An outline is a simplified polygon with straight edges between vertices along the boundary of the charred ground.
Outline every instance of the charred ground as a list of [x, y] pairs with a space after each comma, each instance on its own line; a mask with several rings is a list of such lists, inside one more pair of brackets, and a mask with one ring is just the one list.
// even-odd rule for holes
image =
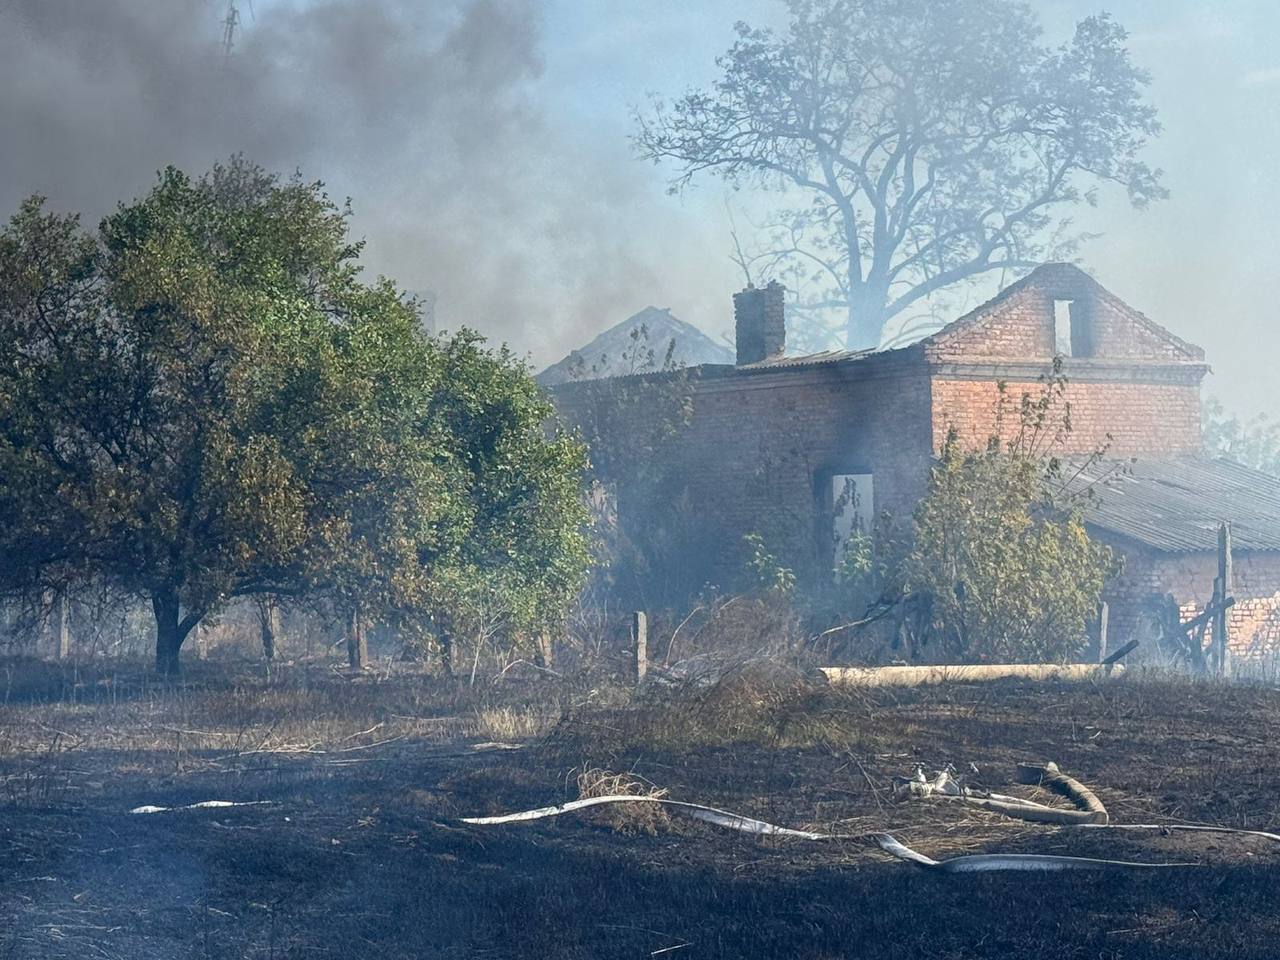
[[[951, 805], [891, 802], [890, 777], [951, 764], [975, 782], [1012, 793], [1017, 761], [1052, 759], [1097, 790], [1117, 823], [1191, 821], [1264, 829], [1280, 825], [1279, 783], [1270, 738], [1280, 711], [1280, 692], [1269, 688], [1131, 679], [1099, 684], [994, 683], [917, 689], [831, 689], [786, 669], [732, 671], [711, 689], [655, 690], [637, 697], [617, 687], [526, 682], [467, 692], [409, 673], [353, 679], [322, 669], [288, 668], [266, 678], [207, 663], [180, 687], [154, 686], [139, 673], [93, 674], [15, 661], [0, 667], [5, 696], [0, 712], [0, 957], [858, 957], [862, 956], [1269, 957], [1279, 936], [1280, 848], [1249, 839], [1074, 832], [1010, 821]], [[757, 840], [686, 820], [599, 814], [502, 827], [468, 827], [457, 818], [539, 806], [576, 797], [578, 772], [614, 770], [688, 799], [792, 826], [819, 825], [856, 833], [885, 829], [932, 857], [987, 851], [1055, 852], [1196, 865], [1153, 873], [942, 876], [927, 874], [857, 842], [822, 844]], [[138, 804], [173, 806], [210, 799], [270, 802], [253, 806], [130, 816]]]

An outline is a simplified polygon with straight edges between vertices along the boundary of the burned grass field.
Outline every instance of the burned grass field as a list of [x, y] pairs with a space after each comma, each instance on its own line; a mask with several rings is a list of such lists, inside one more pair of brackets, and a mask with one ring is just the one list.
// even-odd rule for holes
[[[891, 778], [950, 766], [972, 785], [1057, 804], [1045, 791], [1015, 784], [1017, 762], [1053, 760], [1095, 790], [1116, 823], [1206, 823], [1271, 831], [1280, 825], [1280, 782], [1270, 738], [1280, 715], [1280, 693], [1272, 689], [1139, 679], [1071, 684], [1008, 681], [908, 689], [829, 688], [784, 668], [734, 670], [710, 688], [646, 690], [528, 681], [469, 692], [412, 674], [352, 677], [321, 669], [285, 668], [269, 678], [202, 663], [180, 687], [154, 685], [143, 672], [95, 674], [14, 661], [0, 668], [0, 957], [864, 957], [1271, 957], [1279, 937], [1280, 845], [1253, 837], [1063, 828], [1019, 821], [960, 804], [928, 800], [894, 803]], [[778, 824], [859, 836], [885, 831], [934, 859], [985, 852], [1044, 853], [1185, 865], [1160, 870], [946, 875], [921, 870], [859, 840], [816, 842], [753, 837], [639, 803], [502, 826], [467, 826], [460, 818], [511, 812], [603, 793], [662, 793], [672, 799], [698, 802]], [[212, 799], [247, 804], [136, 814], [138, 806], [179, 807]]]

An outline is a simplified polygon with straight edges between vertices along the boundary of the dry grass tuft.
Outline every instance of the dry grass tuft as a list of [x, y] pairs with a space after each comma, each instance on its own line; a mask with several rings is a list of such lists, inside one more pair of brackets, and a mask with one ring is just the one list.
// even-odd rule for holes
[[825, 691], [825, 679], [779, 661], [761, 660], [748, 662], [729, 670], [699, 698], [704, 707], [726, 720], [738, 716], [753, 719], [763, 714], [771, 714], [784, 705], [799, 701], [808, 701]]
[[666, 729], [651, 731], [659, 739], [673, 744], [746, 742], [779, 743], [811, 739], [810, 733], [800, 729], [823, 717], [824, 710], [833, 698], [823, 676], [777, 660], [754, 660], [727, 669], [715, 683], [703, 689], [692, 689], [670, 698], [669, 703], [653, 711], [651, 723]]
[[519, 741], [536, 738], [548, 732], [559, 719], [559, 714], [554, 705], [535, 704], [527, 707], [513, 706], [489, 706], [476, 709], [470, 725], [475, 735], [498, 741]]
[[[624, 803], [604, 806], [591, 811], [595, 821], [620, 833], [653, 835], [670, 831], [672, 824], [669, 812], [663, 805], [655, 803]], [[659, 799], [668, 797], [668, 791], [633, 775], [617, 773], [585, 765], [575, 771], [579, 799], [607, 796], [637, 796]]]

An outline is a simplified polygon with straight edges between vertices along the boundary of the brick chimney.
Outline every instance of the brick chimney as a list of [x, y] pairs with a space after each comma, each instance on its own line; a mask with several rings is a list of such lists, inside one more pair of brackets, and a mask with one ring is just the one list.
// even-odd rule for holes
[[785, 347], [784, 285], [775, 280], [763, 288], [750, 287], [734, 295], [736, 364], [740, 366], [783, 355]]

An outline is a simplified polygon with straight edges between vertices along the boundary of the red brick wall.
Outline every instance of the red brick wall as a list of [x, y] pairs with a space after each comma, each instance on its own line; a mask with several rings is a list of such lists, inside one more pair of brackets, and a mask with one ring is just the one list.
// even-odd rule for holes
[[1055, 301], [1070, 301], [1074, 356], [1064, 361], [1065, 399], [1071, 406], [1073, 431], [1064, 452], [1091, 452], [1107, 444], [1107, 434], [1112, 435], [1111, 451], [1119, 456], [1197, 452], [1201, 449], [1199, 383], [1206, 371], [1201, 349], [1180, 340], [1110, 294], [1079, 268], [1055, 263], [1042, 267], [992, 300], [923, 343], [924, 356], [937, 372], [932, 386], [933, 446], [939, 448], [953, 425], [968, 445], [983, 445], [997, 430], [997, 382], [1005, 380], [1010, 403], [999, 432], [1007, 439], [1019, 429], [1017, 405], [1023, 393], [1038, 398], [1045, 388], [1036, 378], [1049, 372], [1055, 351]]
[[899, 516], [909, 515], [924, 488], [930, 456], [928, 382], [923, 374], [890, 379], [852, 380], [831, 371], [808, 371], [806, 375], [762, 374], [735, 377], [732, 385], [705, 387], [696, 396], [694, 417], [683, 450], [683, 468], [693, 497], [721, 522], [728, 544], [751, 532], [782, 531], [786, 551], [798, 556], [816, 548], [815, 478], [827, 473], [873, 473], [875, 513], [888, 510]]
[[1070, 265], [1051, 265], [1043, 268], [944, 331], [928, 349], [931, 359], [975, 358], [1050, 359], [1055, 353], [1055, 300], [1072, 301], [1071, 322], [1081, 338], [1077, 355], [1109, 360], [1174, 361], [1202, 361], [1203, 351], [1176, 338], [1106, 291], [1086, 274]]
[[1038, 288], [1025, 288], [1010, 294], [983, 317], [982, 321], [945, 336], [930, 352], [936, 359], [950, 359], [984, 357], [1017, 359], [1050, 358], [1054, 355], [1053, 298]]
[[[929, 464], [953, 424], [970, 445], [983, 445], [996, 426], [996, 381], [932, 375], [921, 353], [908, 351], [889, 360], [761, 372], [711, 371], [696, 382], [691, 422], [670, 454], [673, 471], [687, 491], [691, 511], [718, 544], [727, 565], [740, 558], [743, 535], [756, 531], [767, 536], [770, 548], [795, 565], [819, 556], [814, 480], [825, 473], [870, 473], [874, 476], [875, 512], [890, 511], [905, 522], [926, 487]], [[1078, 381], [1066, 385], [1075, 427], [1063, 452], [1092, 453], [1112, 434], [1111, 454], [1118, 456], [1191, 452], [1200, 449], [1199, 388], [1185, 384]], [[556, 400], [572, 421], [585, 405], [610, 396], [606, 385], [586, 383], [558, 387]], [[1026, 380], [1010, 382], [1005, 390], [1012, 406], [1003, 425], [1007, 436], [1017, 428], [1017, 403], [1023, 391], [1039, 396], [1042, 384]], [[612, 420], [623, 436], [645, 418], [645, 409], [632, 409]]]
[[[1073, 429], [1061, 451], [1067, 453], [1090, 453], [1107, 444], [1107, 434], [1112, 436], [1109, 451], [1114, 456], [1159, 455], [1200, 452], [1201, 444], [1199, 385], [1068, 381], [1064, 398], [1070, 404]], [[1008, 440], [1019, 428], [1018, 405], [1023, 393], [1039, 398], [1045, 385], [1030, 381], [1014, 381], [1006, 384], [1007, 409], [1001, 424], [997, 417], [999, 394], [995, 380], [934, 379], [932, 384], [933, 448], [939, 449], [953, 425], [966, 445], [981, 446], [998, 430]]]
[[[691, 421], [671, 451], [672, 469], [684, 487], [694, 516], [714, 534], [723, 564], [709, 573], [722, 583], [742, 556], [742, 538], [750, 532], [765, 535], [768, 548], [789, 564], [802, 567], [819, 557], [815, 480], [823, 474], [872, 473], [875, 511], [908, 517], [924, 489], [931, 455], [929, 388], [923, 365], [893, 374], [853, 377], [847, 368], [823, 367], [775, 372], [731, 373], [702, 378], [695, 389]], [[603, 392], [587, 383], [556, 389], [556, 402], [570, 422], [581, 416], [585, 404], [596, 403]], [[622, 415], [614, 421], [623, 432], [636, 428]]]
[[[1111, 648], [1115, 647], [1135, 635], [1148, 600], [1154, 595], [1172, 594], [1180, 609], [1184, 622], [1198, 614], [1211, 599], [1217, 571], [1217, 556], [1211, 552], [1165, 555], [1120, 548], [1125, 560], [1124, 572], [1109, 585], [1104, 595], [1111, 607], [1110, 620]], [[1233, 557], [1233, 593], [1237, 601], [1228, 614], [1230, 643], [1235, 657], [1256, 658], [1280, 653], [1280, 553], [1238, 551]]]
[[[876, 514], [886, 509], [907, 519], [926, 486], [930, 460], [954, 425], [968, 445], [982, 446], [997, 429], [997, 381], [1006, 380], [1010, 407], [1000, 427], [1006, 438], [1018, 431], [1017, 405], [1023, 392], [1039, 396], [1044, 386], [1035, 380], [1054, 354], [1054, 300], [1074, 300], [1073, 327], [1087, 331], [1088, 355], [1069, 360], [1065, 369], [1073, 430], [1060, 453], [1091, 453], [1105, 445], [1112, 456], [1167, 455], [1200, 451], [1199, 381], [1205, 372], [1202, 352], [1153, 325], [1072, 266], [1043, 267], [996, 300], [919, 345], [849, 363], [750, 371], [705, 369], [695, 392], [692, 421], [672, 453], [671, 470], [685, 486], [692, 511], [727, 557], [739, 555], [743, 535], [754, 531], [773, 536], [770, 546], [789, 561], [818, 555], [815, 479], [825, 473], [872, 473]], [[557, 401], [573, 420], [575, 405], [589, 402], [595, 388], [573, 383], [556, 390]], [[635, 428], [627, 418], [645, 417], [642, 409], [618, 420], [620, 432]]]

